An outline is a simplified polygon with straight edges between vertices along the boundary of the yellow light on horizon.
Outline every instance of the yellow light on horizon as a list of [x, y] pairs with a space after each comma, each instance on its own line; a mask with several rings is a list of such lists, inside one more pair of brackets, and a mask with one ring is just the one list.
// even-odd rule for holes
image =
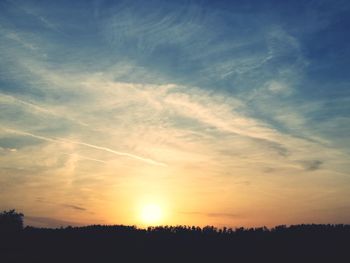
[[152, 225], [159, 224], [162, 218], [162, 210], [159, 205], [155, 204], [146, 204], [142, 209], [141, 214], [141, 218], [142, 222], [146, 225]]

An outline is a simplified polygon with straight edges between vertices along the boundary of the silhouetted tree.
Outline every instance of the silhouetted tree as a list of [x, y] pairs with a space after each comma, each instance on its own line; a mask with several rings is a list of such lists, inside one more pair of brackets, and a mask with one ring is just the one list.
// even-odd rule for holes
[[17, 213], [14, 209], [12, 210], [0, 212], [0, 232], [15, 232], [19, 231], [23, 229], [23, 219], [24, 215], [21, 213]]
[[[105, 262], [216, 262], [267, 262], [271, 263], [308, 262], [350, 262], [348, 244], [350, 244], [350, 225], [303, 225], [282, 225], [270, 229], [265, 227], [243, 228], [217, 228], [213, 226], [200, 227], [183, 225], [173, 226], [154, 226], [144, 229], [140, 229], [135, 226], [115, 225], [93, 225], [80, 227], [76, 226], [62, 227], [57, 229], [28, 227], [16, 234], [12, 231], [7, 234], [0, 233], [0, 262], [10, 262], [14, 263], [33, 262], [41, 263], [82, 262], [86, 263]], [[0, 213], [0, 230], [10, 231], [22, 229], [23, 214], [11, 210]]]

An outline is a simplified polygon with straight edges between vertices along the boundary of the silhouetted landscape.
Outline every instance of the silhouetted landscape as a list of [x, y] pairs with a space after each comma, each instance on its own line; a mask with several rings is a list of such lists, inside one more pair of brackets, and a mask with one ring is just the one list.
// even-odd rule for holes
[[202, 228], [194, 226], [162, 226], [140, 229], [134, 226], [116, 225], [95, 225], [80, 227], [70, 227], [53, 229], [47, 228], [38, 228], [29, 226], [23, 227], [23, 214], [12, 211], [3, 211], [0, 215], [0, 227], [1, 235], [0, 240], [1, 262], [159, 262], [349, 262], [348, 245], [350, 241], [350, 225], [324, 225], [314, 224], [286, 226], [282, 225], [269, 229], [265, 227], [253, 228], [217, 228], [210, 225]]

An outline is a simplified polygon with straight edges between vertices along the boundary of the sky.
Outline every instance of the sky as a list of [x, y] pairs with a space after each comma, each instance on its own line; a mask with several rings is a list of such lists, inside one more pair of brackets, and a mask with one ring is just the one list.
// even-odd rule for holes
[[345, 0], [294, 1], [189, 1], [41, 1], [1, 0], [0, 5], [0, 210], [15, 209], [25, 214], [25, 224], [47, 227], [94, 224], [122, 224], [144, 226], [149, 224], [176, 225], [254, 226], [309, 223], [350, 223], [350, 44], [350, 2]]

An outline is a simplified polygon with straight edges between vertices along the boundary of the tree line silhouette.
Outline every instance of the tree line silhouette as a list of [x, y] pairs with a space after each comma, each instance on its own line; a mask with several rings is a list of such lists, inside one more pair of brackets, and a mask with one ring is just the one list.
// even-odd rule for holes
[[135, 226], [115, 225], [93, 225], [80, 227], [40, 228], [29, 226], [23, 227], [23, 214], [11, 210], [0, 213], [0, 262], [160, 262], [350, 262], [349, 250], [350, 238], [350, 225], [338, 224], [323, 224], [281, 225], [270, 229], [266, 227], [248, 228], [217, 228], [213, 226], [200, 227], [194, 226], [159, 226], [140, 229]]
[[18, 213], [13, 209], [14, 210], [4, 211], [1, 213], [0, 214], [0, 233], [9, 232], [14, 232], [19, 231], [23, 229], [23, 219], [24, 215], [22, 213]]

